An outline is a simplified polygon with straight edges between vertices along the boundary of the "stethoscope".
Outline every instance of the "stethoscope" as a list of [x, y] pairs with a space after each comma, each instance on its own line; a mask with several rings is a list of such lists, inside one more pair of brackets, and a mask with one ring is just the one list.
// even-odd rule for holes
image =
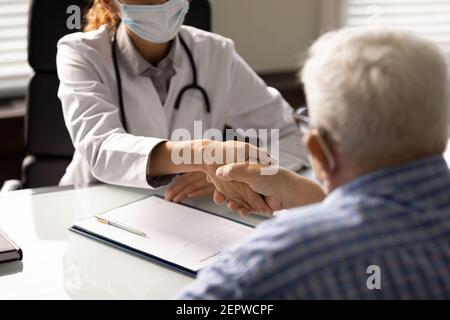
[[[198, 84], [198, 77], [197, 70], [193, 56], [191, 51], [182, 37], [178, 35], [181, 44], [185, 51], [188, 56], [191, 67], [193, 78], [192, 83], [183, 87], [180, 91], [175, 101], [174, 110], [175, 112], [179, 110], [183, 99], [184, 95], [189, 91], [195, 90], [200, 92], [204, 101], [207, 114], [210, 115], [211, 113], [211, 107], [209, 98], [208, 94], [205, 89]], [[111, 46], [114, 69], [116, 78], [119, 103], [120, 116], [123, 127], [125, 131], [128, 131], [128, 127], [125, 113], [123, 97], [121, 74], [120, 73], [116, 49], [117, 47], [117, 30], [116, 28]]]

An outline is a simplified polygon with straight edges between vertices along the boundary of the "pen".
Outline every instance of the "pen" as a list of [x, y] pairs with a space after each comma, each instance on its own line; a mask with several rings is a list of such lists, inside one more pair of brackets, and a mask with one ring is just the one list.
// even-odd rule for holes
[[118, 222], [116, 221], [107, 219], [99, 215], [95, 215], [95, 216], [100, 223], [103, 223], [108, 225], [113, 226], [118, 228], [132, 233], [138, 235], [145, 237], [146, 235], [145, 233], [137, 229]]

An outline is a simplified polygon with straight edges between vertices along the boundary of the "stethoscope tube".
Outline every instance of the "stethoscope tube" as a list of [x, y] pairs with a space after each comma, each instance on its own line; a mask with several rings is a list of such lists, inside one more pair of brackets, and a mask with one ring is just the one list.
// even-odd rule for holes
[[[208, 94], [205, 89], [198, 84], [198, 77], [197, 70], [194, 59], [192, 53], [186, 43], [184, 39], [179, 34], [178, 36], [182, 46], [187, 54], [191, 67], [193, 78], [191, 84], [186, 86], [181, 89], [176, 99], [174, 107], [174, 111], [178, 111], [180, 108], [185, 93], [191, 90], [198, 90], [201, 94], [205, 103], [205, 107], [207, 114], [211, 115], [211, 107], [209, 98]], [[124, 105], [122, 85], [122, 81], [119, 66], [117, 54], [117, 28], [111, 45], [113, 63], [114, 65], [114, 70], [116, 78], [118, 95], [119, 105], [119, 109], [121, 121], [124, 130], [128, 132], [128, 125], [127, 123]]]
[[186, 86], [182, 89], [177, 97], [174, 108], [175, 110], [179, 110], [181, 105], [182, 99], [185, 93], [190, 90], [196, 90], [200, 91], [202, 95], [205, 102], [205, 106], [207, 114], [211, 113], [210, 103], [208, 95], [206, 91], [202, 87], [198, 85], [197, 71], [195, 63], [191, 52], [183, 38], [179, 35], [180, 42], [185, 50], [189, 59], [191, 66], [193, 78], [193, 81], [191, 85]]
[[114, 68], [116, 78], [117, 86], [117, 91], [119, 102], [119, 108], [121, 121], [123, 126], [124, 130], [128, 132], [128, 127], [125, 114], [123, 97], [122, 84], [121, 76], [118, 63], [117, 52], [116, 47], [117, 49], [117, 30], [114, 34], [114, 36], [111, 48]]

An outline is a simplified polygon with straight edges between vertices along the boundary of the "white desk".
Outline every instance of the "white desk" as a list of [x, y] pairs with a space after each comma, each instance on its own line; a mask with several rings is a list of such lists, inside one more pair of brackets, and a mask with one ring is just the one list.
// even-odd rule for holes
[[[56, 188], [17, 191], [0, 195], [0, 226], [24, 251], [24, 262], [0, 265], [0, 299], [170, 299], [183, 287], [191, 282], [191, 278], [71, 232], [67, 229], [75, 222], [95, 214], [129, 203], [147, 196], [153, 192], [147, 190], [131, 189], [102, 185], [86, 188], [67, 190]], [[216, 213], [239, 219], [240, 218], [228, 212], [224, 206], [217, 207], [209, 200], [188, 201], [188, 203]], [[244, 220], [255, 225], [264, 219], [254, 216]]]

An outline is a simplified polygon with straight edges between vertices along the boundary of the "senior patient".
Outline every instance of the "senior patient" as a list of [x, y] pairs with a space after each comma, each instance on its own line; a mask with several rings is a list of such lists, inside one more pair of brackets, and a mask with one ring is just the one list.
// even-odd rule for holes
[[[323, 183], [328, 195], [322, 203], [294, 209], [260, 225], [247, 242], [231, 248], [223, 254], [221, 261], [202, 270], [195, 282], [180, 294], [179, 298], [236, 299], [366, 299], [379, 298], [383, 299], [450, 298], [450, 173], [442, 155], [448, 138], [448, 87], [445, 60], [438, 48], [426, 40], [405, 32], [380, 29], [348, 29], [323, 36], [312, 48], [302, 74], [311, 115], [311, 129], [305, 139], [316, 174]], [[222, 179], [244, 181], [277, 209], [295, 207], [300, 196], [298, 189], [303, 188], [296, 175], [284, 170], [273, 176], [260, 176], [258, 166], [241, 164], [221, 167], [216, 172]], [[219, 202], [224, 199], [217, 193], [216, 198]]]

